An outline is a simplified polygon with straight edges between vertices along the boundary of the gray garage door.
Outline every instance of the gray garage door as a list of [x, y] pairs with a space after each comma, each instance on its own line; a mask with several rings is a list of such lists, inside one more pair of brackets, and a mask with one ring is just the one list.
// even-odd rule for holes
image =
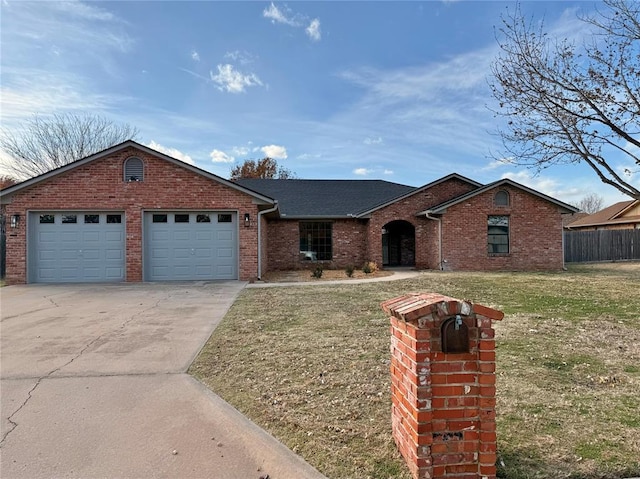
[[147, 212], [145, 216], [145, 281], [238, 279], [237, 214], [230, 212]]
[[125, 270], [124, 254], [125, 242], [125, 222], [123, 213], [111, 212], [38, 212], [29, 214], [29, 281], [47, 283], [70, 282], [118, 282], [124, 280]]

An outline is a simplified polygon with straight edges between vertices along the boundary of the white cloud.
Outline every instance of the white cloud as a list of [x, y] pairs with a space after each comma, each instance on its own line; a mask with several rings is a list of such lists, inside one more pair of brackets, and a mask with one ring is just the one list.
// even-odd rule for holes
[[272, 23], [284, 24], [296, 28], [304, 28], [307, 35], [311, 40], [316, 42], [321, 39], [321, 24], [319, 18], [311, 19], [305, 15], [295, 13], [290, 9], [286, 7], [278, 8], [272, 1], [269, 6], [263, 10], [263, 17], [271, 20]]
[[505, 179], [510, 179], [552, 197], [558, 197], [559, 182], [554, 179], [541, 176], [533, 176], [530, 171], [526, 171], [504, 173], [501, 178]]
[[363, 142], [365, 143], [363, 144], [370, 145], [381, 144], [383, 143], [383, 139], [381, 137], [373, 138], [367, 137]]
[[215, 149], [211, 151], [210, 155], [212, 162], [217, 163], [233, 163], [235, 159], [235, 158], [220, 150], [216, 149]]
[[266, 156], [270, 158], [277, 159], [286, 159], [288, 155], [285, 147], [276, 145], [267, 145], [260, 148], [260, 151]]
[[385, 169], [383, 172], [384, 175], [392, 175], [394, 174], [393, 170]]
[[286, 24], [292, 26], [299, 26], [299, 24], [294, 17], [289, 18], [286, 14], [282, 11], [272, 2], [268, 7], [264, 9], [263, 14], [265, 18], [271, 19], [272, 23], [279, 23]]
[[515, 165], [514, 158], [502, 158], [500, 159], [494, 160], [490, 162], [484, 167], [481, 169], [484, 171], [489, 171], [501, 168]]
[[153, 140], [147, 144], [148, 147], [160, 152], [189, 164], [194, 165], [195, 163], [190, 156], [174, 148], [169, 148], [157, 143]]
[[238, 156], [245, 156], [251, 151], [249, 147], [241, 146], [243, 147], [239, 147], [235, 146], [237, 147], [233, 147], [231, 151], [233, 155]]
[[191, 59], [196, 62], [198, 62], [200, 61], [200, 57], [198, 52], [195, 50], [194, 49], [191, 53]]
[[211, 80], [218, 85], [218, 90], [234, 93], [239, 93], [244, 92], [247, 87], [258, 86], [262, 86], [263, 84], [259, 77], [252, 73], [248, 74], [244, 74], [237, 70], [230, 64], [217, 65], [218, 74], [216, 75], [212, 72], [210, 72]]
[[256, 57], [248, 52], [244, 51], [235, 50], [230, 52], [225, 53], [224, 58], [229, 59], [235, 62], [237, 62], [243, 65], [246, 65], [254, 62]]
[[364, 168], [356, 168], [358, 169], [354, 169], [353, 172], [355, 175], [362, 176], [366, 176], [372, 173], [372, 170], [371, 170]]
[[306, 34], [314, 41], [318, 41], [321, 39], [321, 35], [320, 20], [316, 18], [317, 19], [313, 19], [305, 30]]

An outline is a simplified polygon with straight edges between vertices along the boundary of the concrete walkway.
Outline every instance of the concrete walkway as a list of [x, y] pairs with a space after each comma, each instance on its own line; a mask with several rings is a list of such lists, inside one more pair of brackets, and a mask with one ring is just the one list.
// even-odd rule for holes
[[377, 282], [393, 281], [414, 278], [420, 276], [423, 272], [410, 269], [399, 269], [395, 270], [392, 270], [392, 275], [373, 278], [356, 279], [334, 280], [325, 280], [294, 282], [259, 282], [248, 284], [246, 288], [290, 287], [301, 286], [317, 286], [341, 284], [359, 284]]
[[4, 478], [188, 478], [257, 479], [268, 474], [271, 479], [320, 479], [324, 477], [300, 458], [185, 372], [245, 284], [240, 282], [212, 282], [206, 283], [48, 286], [34, 285], [5, 287], [0, 290], [1, 312], [0, 335], [1, 365], [0, 477]]

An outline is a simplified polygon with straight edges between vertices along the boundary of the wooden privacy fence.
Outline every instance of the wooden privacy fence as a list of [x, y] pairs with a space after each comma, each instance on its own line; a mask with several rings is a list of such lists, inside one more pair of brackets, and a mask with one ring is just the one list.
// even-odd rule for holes
[[626, 230], [568, 231], [564, 231], [565, 262], [588, 262], [634, 260], [640, 260], [640, 229], [628, 229]]

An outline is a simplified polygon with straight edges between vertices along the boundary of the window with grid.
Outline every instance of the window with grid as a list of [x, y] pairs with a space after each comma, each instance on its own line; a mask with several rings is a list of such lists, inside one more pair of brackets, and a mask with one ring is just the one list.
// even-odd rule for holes
[[497, 215], [488, 217], [488, 254], [505, 254], [509, 253], [509, 216]]
[[301, 258], [308, 260], [332, 260], [332, 222], [299, 222], [300, 241], [299, 245]]

